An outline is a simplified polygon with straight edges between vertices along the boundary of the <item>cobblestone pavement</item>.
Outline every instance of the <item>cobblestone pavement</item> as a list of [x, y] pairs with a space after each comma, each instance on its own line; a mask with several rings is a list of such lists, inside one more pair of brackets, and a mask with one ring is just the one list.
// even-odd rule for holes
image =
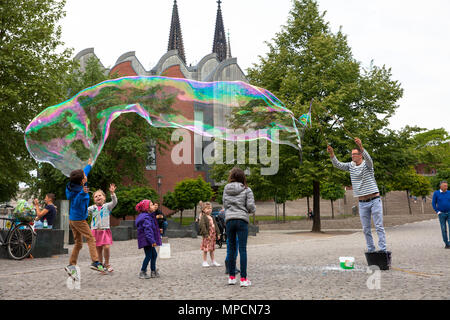
[[[68, 278], [63, 268], [68, 264], [69, 255], [63, 255], [51, 258], [29, 259], [22, 261], [0, 260], [0, 299], [134, 299], [237, 299], [287, 299], [450, 299], [448, 266], [450, 261], [450, 250], [444, 249], [438, 220], [434, 219], [386, 228], [388, 247], [392, 252], [392, 270], [368, 273], [364, 254], [365, 242], [362, 232], [329, 231], [319, 234], [296, 230], [272, 230], [262, 231], [255, 237], [249, 237], [248, 250], [248, 274], [253, 286], [246, 288], [228, 285], [223, 266], [205, 268], [201, 267], [200, 237], [193, 239], [188, 238], [170, 239], [172, 254], [171, 259], [158, 259], [156, 263], [162, 277], [148, 280], [138, 279], [138, 274], [144, 255], [142, 250], [138, 250], [136, 240], [115, 242], [112, 247], [111, 260], [115, 270], [111, 275], [103, 275], [89, 268], [90, 262], [86, 243], [81, 251], [78, 262], [81, 269], [80, 289], [69, 289], [66, 282]], [[338, 256], [354, 256], [356, 261], [354, 270], [343, 270], [339, 268]], [[226, 253], [225, 247], [216, 250], [217, 261], [223, 264]], [[379, 278], [378, 287], [376, 281], [369, 281], [373, 289], [368, 289], [368, 279], [376, 280], [375, 276]], [[73, 247], [68, 245], [70, 254]]]

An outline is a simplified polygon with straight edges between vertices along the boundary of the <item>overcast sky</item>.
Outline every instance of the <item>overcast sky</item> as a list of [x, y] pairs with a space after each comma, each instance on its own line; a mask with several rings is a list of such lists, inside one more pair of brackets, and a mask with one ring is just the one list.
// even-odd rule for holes
[[[392, 68], [392, 79], [400, 81], [405, 95], [397, 102], [400, 106], [391, 120], [391, 128], [397, 130], [407, 125], [415, 125], [430, 129], [443, 127], [450, 133], [450, 0], [318, 0], [320, 12], [326, 11], [325, 20], [329, 22], [334, 33], [342, 26], [342, 31], [346, 34], [355, 59], [367, 67], [373, 59], [375, 65]], [[83, 49], [92, 47], [105, 67], [112, 67], [122, 53], [134, 51], [146, 70], [152, 69], [167, 50], [173, 0], [67, 0], [65, 17], [62, 21], [62, 39], [67, 47], [75, 48], [74, 55]], [[225, 31], [230, 33], [232, 54], [244, 72], [254, 63], [258, 63], [258, 56], [264, 56], [268, 50], [265, 42], [270, 41], [286, 22], [291, 8], [291, 0], [222, 0], [222, 9]], [[217, 5], [216, 0], [177, 0], [187, 63], [194, 65], [212, 51]]]

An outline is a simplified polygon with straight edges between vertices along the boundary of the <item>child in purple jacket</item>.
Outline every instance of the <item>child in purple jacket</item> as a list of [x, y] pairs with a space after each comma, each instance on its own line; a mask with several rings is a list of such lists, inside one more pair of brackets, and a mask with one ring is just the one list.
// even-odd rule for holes
[[[161, 238], [159, 226], [155, 215], [156, 205], [153, 204], [151, 200], [142, 200], [135, 207], [139, 214], [135, 222], [137, 229], [138, 249], [144, 248], [145, 256], [139, 276], [140, 279], [146, 279], [159, 277], [159, 274], [156, 268], [156, 261], [157, 255], [156, 246], [162, 246]], [[151, 276], [147, 275], [147, 268], [150, 261]]]

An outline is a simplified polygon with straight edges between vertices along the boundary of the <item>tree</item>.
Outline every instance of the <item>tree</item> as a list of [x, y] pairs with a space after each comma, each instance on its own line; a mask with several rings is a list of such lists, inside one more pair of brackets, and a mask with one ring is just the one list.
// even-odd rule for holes
[[200, 201], [209, 201], [213, 195], [213, 191], [209, 183], [204, 181], [200, 175], [195, 179], [186, 179], [181, 181], [176, 184], [173, 192], [169, 192], [164, 196], [164, 200], [163, 204], [170, 209], [180, 211], [180, 223], [182, 223], [182, 217], [184, 209], [194, 209]]
[[118, 199], [118, 204], [114, 209], [112, 215], [117, 218], [121, 218], [124, 220], [127, 215], [136, 216], [137, 212], [135, 209], [136, 205], [141, 201], [145, 199], [151, 200], [153, 202], [158, 202], [159, 196], [153, 188], [149, 187], [139, 187], [123, 188], [122, 186], [121, 190], [117, 191], [116, 195]]
[[[315, 214], [312, 231], [320, 232], [320, 183], [327, 180], [333, 169], [325, 148], [328, 143], [332, 144], [338, 157], [349, 159], [349, 150], [354, 146], [353, 135], [361, 138], [366, 147], [370, 150], [372, 141], [378, 141], [383, 138], [382, 130], [389, 124], [388, 120], [397, 107], [396, 102], [403, 94], [399, 82], [391, 80], [391, 71], [385, 67], [378, 67], [372, 64], [366, 70], [353, 57], [345, 35], [340, 30], [333, 34], [324, 18], [324, 14], [320, 14], [316, 1], [310, 0], [295, 0], [289, 15], [288, 22], [268, 45], [269, 51], [265, 57], [260, 57], [260, 62], [248, 70], [248, 77], [252, 83], [270, 90], [293, 111], [296, 117], [307, 112], [311, 100], [313, 99], [313, 128], [305, 131], [303, 142], [303, 162], [291, 167], [291, 171], [298, 175], [299, 184], [311, 183], [313, 187], [314, 202], [313, 209]], [[348, 128], [352, 128], [352, 137], [343, 128], [342, 123]], [[298, 152], [292, 148], [286, 152], [294, 155]], [[349, 179], [337, 174], [343, 179]]]
[[25, 146], [23, 135], [26, 127], [34, 116], [47, 107], [56, 104], [63, 93], [61, 82], [74, 63], [70, 59], [73, 50], [62, 48], [61, 33], [61, 27], [57, 24], [65, 15], [64, 9], [65, 1], [47, 0], [3, 0], [0, 6], [0, 143], [0, 160], [2, 167], [0, 174], [0, 201], [6, 201], [15, 195], [19, 188], [19, 182], [28, 182], [30, 178], [29, 172], [36, 166]]
[[345, 190], [343, 186], [339, 184], [332, 182], [328, 182], [330, 183], [324, 183], [322, 186], [321, 193], [321, 197], [324, 199], [329, 200], [331, 201], [332, 215], [332, 219], [334, 219], [334, 208], [333, 203], [335, 200], [343, 198], [345, 195]]

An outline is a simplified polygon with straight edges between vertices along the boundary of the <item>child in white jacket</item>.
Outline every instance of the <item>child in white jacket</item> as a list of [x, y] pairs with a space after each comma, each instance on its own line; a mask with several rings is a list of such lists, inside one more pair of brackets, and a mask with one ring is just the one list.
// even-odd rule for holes
[[[96, 241], [96, 247], [99, 259], [103, 264], [108, 273], [114, 271], [110, 264], [110, 245], [112, 245], [112, 235], [110, 227], [110, 220], [111, 212], [117, 204], [117, 198], [115, 194], [116, 185], [111, 184], [109, 190], [111, 194], [111, 202], [106, 203], [106, 194], [100, 189], [95, 191], [93, 195], [95, 204], [89, 207], [88, 208], [88, 213], [92, 214], [91, 227], [91, 231]], [[104, 257], [104, 264], [103, 261], [103, 255]]]

